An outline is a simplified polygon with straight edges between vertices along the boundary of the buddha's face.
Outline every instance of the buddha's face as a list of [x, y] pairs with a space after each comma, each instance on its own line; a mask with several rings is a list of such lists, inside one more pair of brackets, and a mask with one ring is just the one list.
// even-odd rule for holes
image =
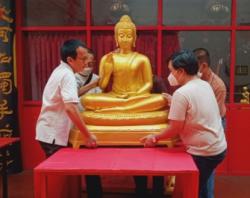
[[135, 40], [133, 32], [133, 30], [128, 28], [120, 28], [119, 30], [118, 28], [117, 36], [116, 40], [118, 44], [121, 49], [131, 49], [133, 46], [133, 44]]

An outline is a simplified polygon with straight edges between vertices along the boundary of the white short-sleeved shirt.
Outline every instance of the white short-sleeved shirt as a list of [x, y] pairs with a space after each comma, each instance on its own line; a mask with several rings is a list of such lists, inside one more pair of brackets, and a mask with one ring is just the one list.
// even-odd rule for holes
[[[77, 84], [77, 88], [78, 90], [83, 86], [84, 86], [86, 81], [88, 80], [88, 76], [85, 76], [87, 77], [81, 75], [81, 74], [76, 73], [75, 76]], [[91, 89], [83, 95], [97, 93], [101, 93], [102, 91], [102, 89], [101, 88], [97, 86], [97, 87]], [[89, 83], [90, 83], [98, 79], [99, 78], [98, 75], [94, 74], [93, 74], [91, 79]], [[84, 111], [85, 110], [81, 103], [80, 104], [79, 102], [78, 107], [80, 111]]]
[[[76, 73], [75, 76], [77, 84], [77, 88], [79, 89], [83, 86], [84, 86], [86, 81], [88, 80], [88, 75], [87, 77], [83, 76], [80, 74]], [[85, 94], [90, 93], [100, 93], [103, 91], [100, 89], [101, 88], [97, 86], [97, 87], [91, 89]], [[93, 74], [91, 79], [89, 83], [94, 81], [98, 79], [99, 77], [97, 76], [99, 75]]]
[[60, 145], [66, 146], [68, 142], [69, 133], [72, 123], [65, 110], [65, 103], [79, 103], [77, 88], [75, 77], [72, 69], [69, 65], [61, 61], [60, 65], [53, 71], [44, 89], [42, 101], [42, 106], [40, 114], [37, 122], [36, 129], [36, 140], [48, 143], [55, 141], [55, 144]]
[[215, 96], [211, 87], [208, 83], [197, 78], [190, 81], [175, 91], [173, 95], [169, 114], [168, 118], [171, 120], [185, 121], [184, 125], [184, 129], [180, 132], [180, 136], [183, 142], [187, 148], [187, 152], [194, 155], [205, 156], [211, 156], [216, 155], [222, 152], [226, 149], [227, 145], [223, 129], [221, 122], [220, 114], [219, 110]]

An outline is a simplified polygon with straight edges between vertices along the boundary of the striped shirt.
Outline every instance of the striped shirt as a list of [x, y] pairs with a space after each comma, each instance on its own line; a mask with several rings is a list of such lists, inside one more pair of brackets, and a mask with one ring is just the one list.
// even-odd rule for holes
[[211, 69], [211, 73], [207, 81], [210, 85], [212, 88], [216, 98], [219, 108], [221, 117], [224, 117], [226, 114], [226, 108], [225, 104], [226, 96], [226, 87], [224, 83], [219, 76], [217, 76]]

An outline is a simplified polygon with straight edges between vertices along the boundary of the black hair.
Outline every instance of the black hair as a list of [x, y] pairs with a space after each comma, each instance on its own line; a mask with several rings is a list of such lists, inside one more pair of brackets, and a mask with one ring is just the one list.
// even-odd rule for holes
[[70, 39], [72, 40], [68, 40], [64, 42], [62, 47], [61, 48], [61, 60], [65, 62], [66, 64], [67, 62], [67, 57], [71, 57], [71, 58], [75, 59], [77, 55], [77, 52], [76, 51], [78, 47], [81, 47], [86, 48], [86, 46], [82, 41], [74, 39]]
[[204, 62], [208, 64], [209, 67], [210, 65], [210, 61], [211, 63], [210, 59], [210, 55], [207, 49], [203, 48], [197, 48], [193, 50], [194, 53], [199, 63], [204, 63]]
[[93, 50], [89, 48], [87, 48], [87, 52], [92, 55], [95, 56], [95, 54]]
[[172, 62], [173, 67], [176, 69], [180, 69], [180, 68], [184, 69], [185, 72], [189, 75], [196, 75], [198, 71], [198, 65], [197, 60], [194, 54], [191, 50], [185, 49], [183, 50], [182, 50], [173, 54], [170, 59]]

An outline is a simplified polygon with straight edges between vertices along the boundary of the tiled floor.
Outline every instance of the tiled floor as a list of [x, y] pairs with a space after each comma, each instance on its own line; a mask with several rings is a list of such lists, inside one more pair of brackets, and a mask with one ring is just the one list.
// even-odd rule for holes
[[[248, 176], [218, 176], [216, 177], [215, 190], [215, 198], [250, 198], [250, 177]], [[9, 198], [33, 198], [33, 176], [32, 171], [22, 171], [24, 172], [18, 174], [12, 175], [9, 176]], [[130, 192], [126, 192], [128, 193], [106, 193], [104, 194], [104, 198], [130, 198], [134, 197], [132, 193]], [[86, 198], [86, 194], [85, 196], [84, 192], [82, 198]]]

